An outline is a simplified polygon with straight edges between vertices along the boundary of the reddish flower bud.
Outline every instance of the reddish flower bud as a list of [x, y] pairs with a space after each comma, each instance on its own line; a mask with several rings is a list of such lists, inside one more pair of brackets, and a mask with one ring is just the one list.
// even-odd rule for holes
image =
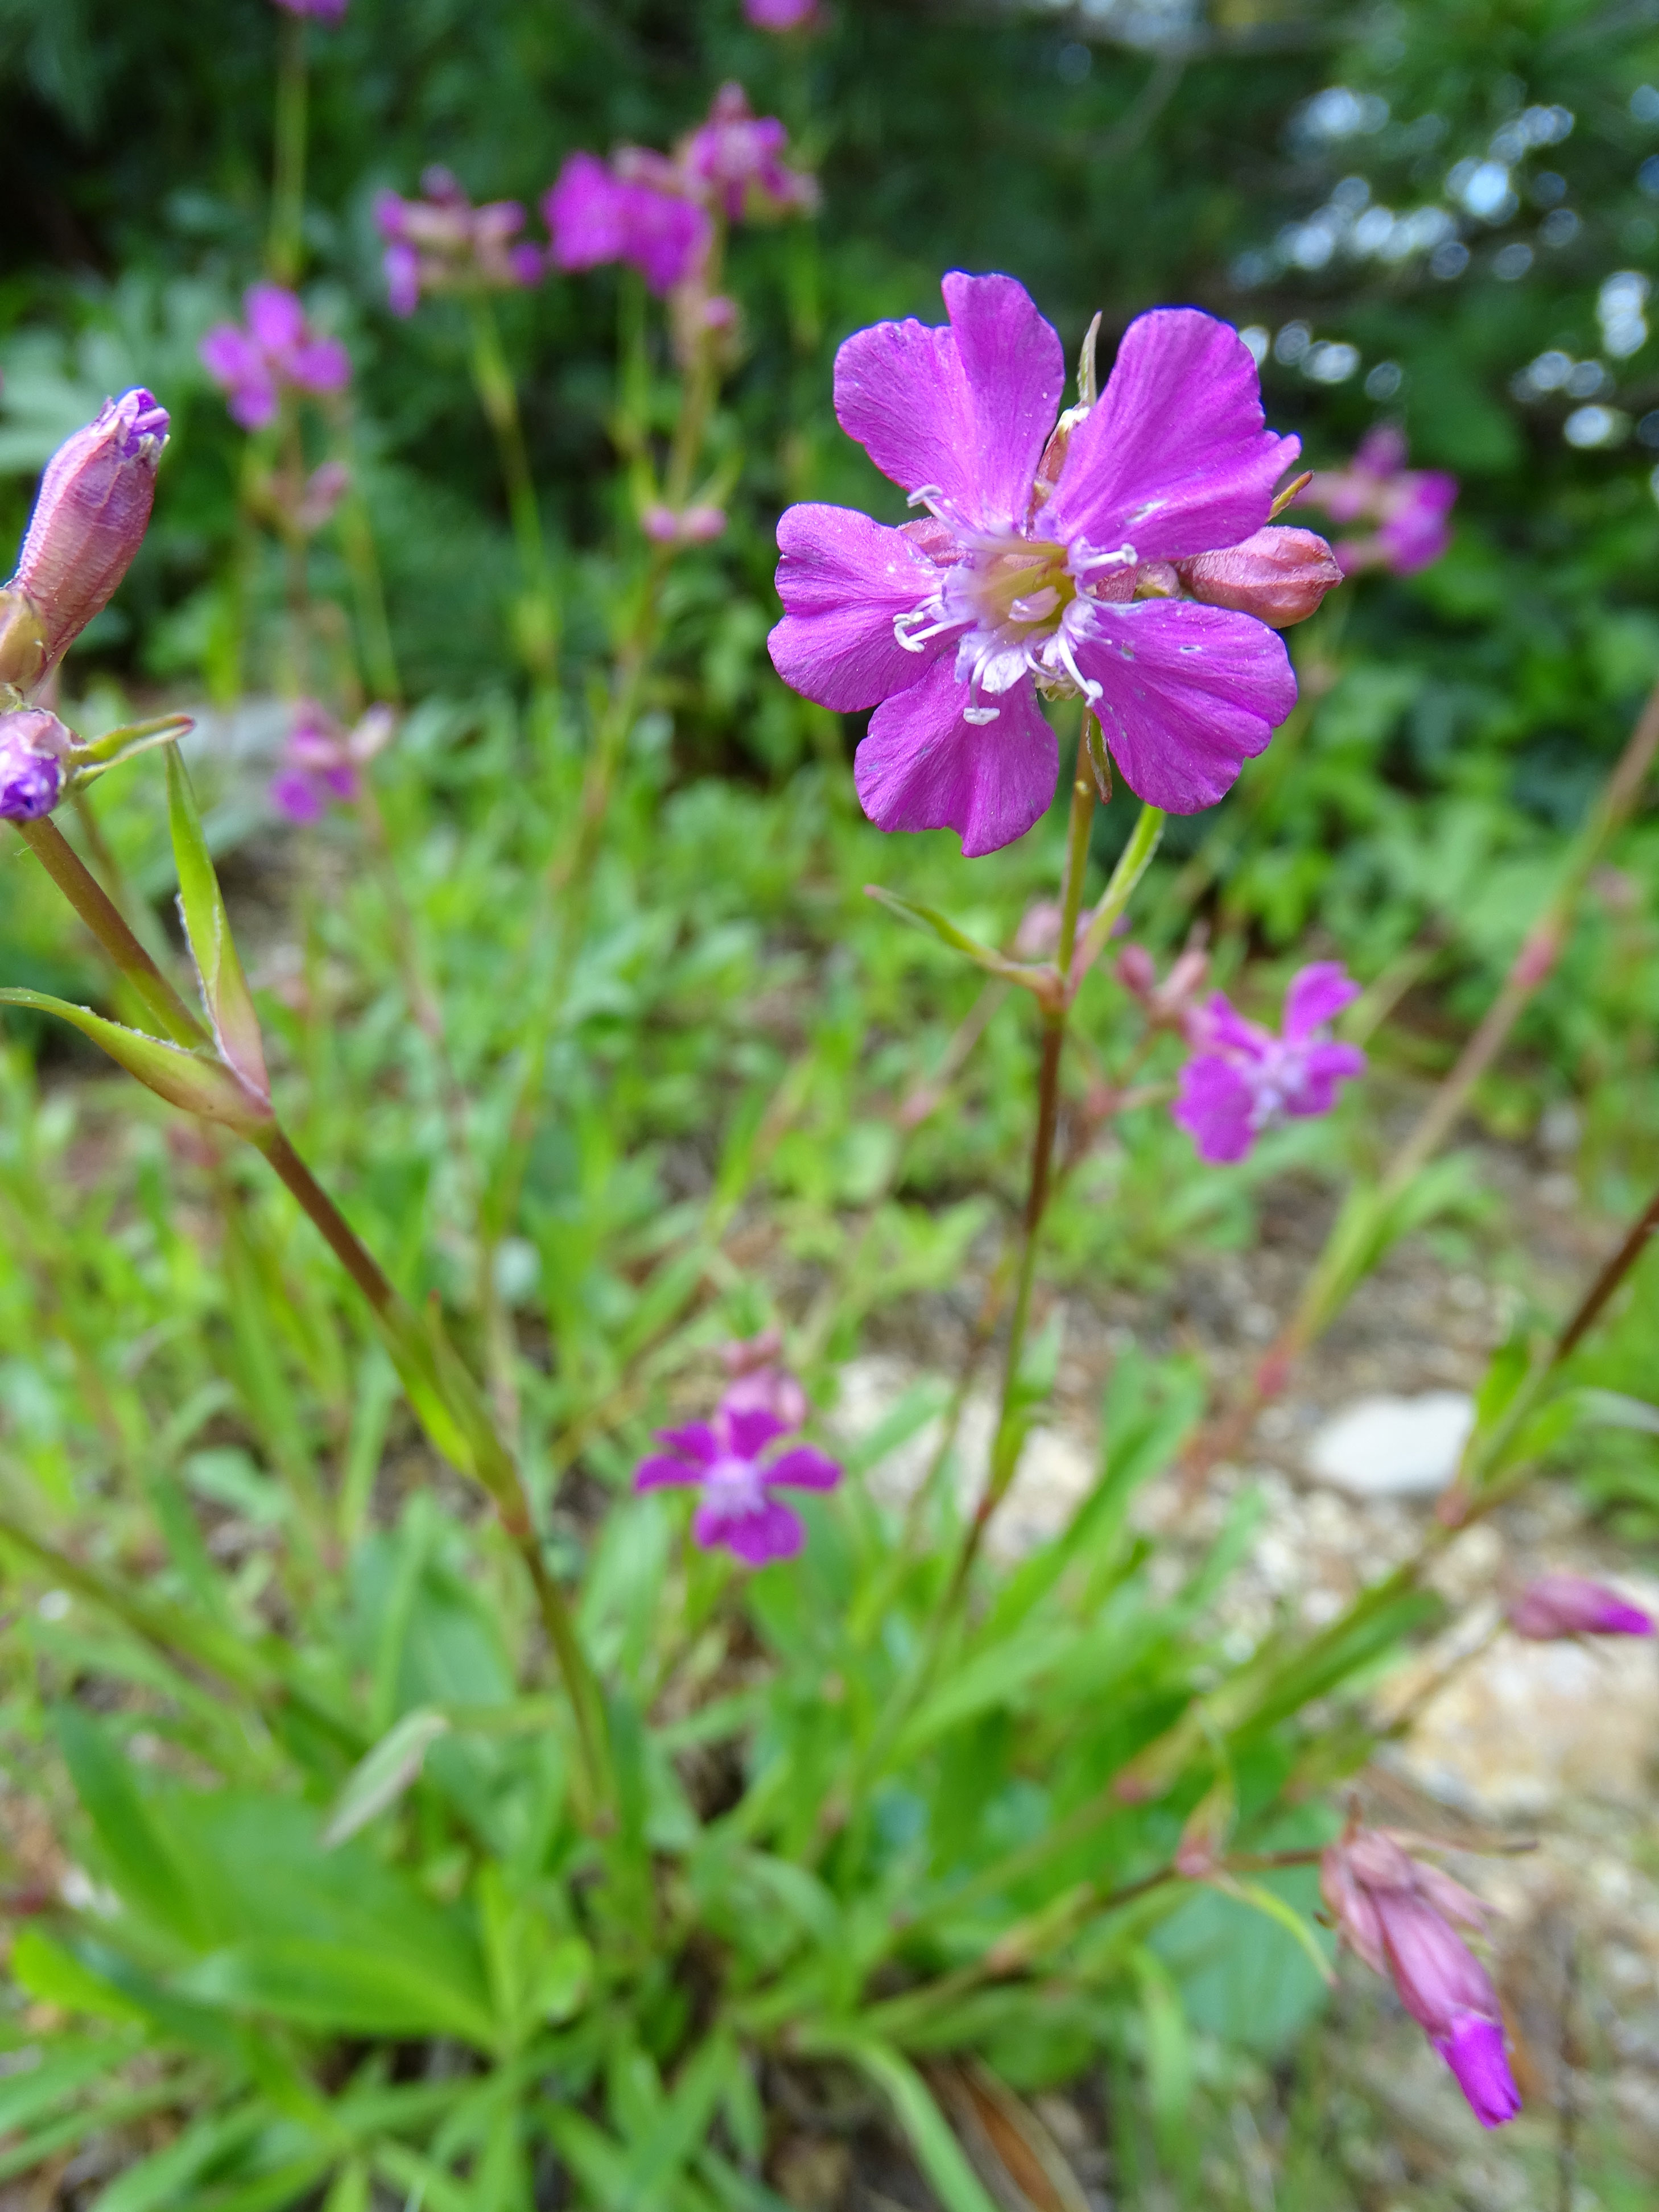
[[1516, 1633], [1528, 1640], [1549, 1641], [1579, 1634], [1607, 1634], [1645, 1637], [1655, 1634], [1655, 1622], [1646, 1612], [1627, 1602], [1610, 1588], [1570, 1574], [1551, 1574], [1536, 1579], [1508, 1608], [1508, 1622]]
[[1321, 1856], [1321, 1891], [1344, 1939], [1370, 1967], [1391, 1978], [1402, 2004], [1449, 2065], [1478, 2120], [1489, 2128], [1515, 2118], [1521, 2106], [1505, 2058], [1502, 2014], [1489, 1974], [1450, 1923], [1483, 1927], [1486, 1911], [1479, 1900], [1442, 1870], [1419, 1863], [1390, 1833], [1352, 1828]]
[[93, 423], [73, 435], [47, 464], [10, 588], [25, 595], [43, 629], [46, 669], [50, 667], [110, 599], [128, 569], [147, 529], [153, 502], [156, 464], [167, 437], [168, 415], [146, 390], [135, 389], [106, 404]]
[[32, 821], [50, 813], [62, 794], [64, 774], [63, 762], [73, 741], [70, 732], [54, 714], [39, 708], [0, 714], [0, 818], [13, 821]]
[[1187, 589], [1200, 601], [1251, 615], [1276, 629], [1291, 626], [1316, 612], [1327, 592], [1343, 580], [1343, 572], [1326, 540], [1310, 530], [1269, 525], [1234, 547], [1195, 556], [1176, 564]]

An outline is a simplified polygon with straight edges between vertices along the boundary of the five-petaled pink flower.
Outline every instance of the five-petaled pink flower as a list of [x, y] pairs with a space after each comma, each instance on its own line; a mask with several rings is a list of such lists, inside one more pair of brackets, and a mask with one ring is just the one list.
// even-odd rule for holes
[[1296, 501], [1320, 510], [1339, 523], [1369, 521], [1377, 526], [1370, 536], [1337, 540], [1333, 550], [1345, 574], [1379, 565], [1402, 577], [1413, 574], [1441, 558], [1449, 544], [1449, 514], [1458, 495], [1458, 479], [1443, 471], [1407, 471], [1406, 439], [1396, 427], [1381, 424], [1365, 435], [1347, 469], [1316, 472]]
[[1491, 1978], [1450, 1923], [1483, 1929], [1486, 1912], [1478, 1899], [1443, 1871], [1411, 1857], [1404, 1844], [1415, 1839], [1352, 1826], [1321, 1856], [1321, 1891], [1344, 1939], [1374, 1971], [1392, 1979], [1402, 2003], [1448, 2064], [1477, 2118], [1488, 2129], [1516, 2118], [1522, 2106], [1507, 2063], [1502, 2014]]
[[1054, 799], [1058, 746], [1037, 696], [1083, 696], [1095, 710], [1124, 779], [1144, 800], [1174, 811], [1193, 812], [1219, 799], [1295, 703], [1296, 684], [1282, 640], [1252, 611], [1249, 576], [1229, 574], [1225, 605], [1208, 604], [1203, 559], [1260, 538], [1297, 441], [1265, 430], [1255, 362], [1231, 327], [1194, 309], [1158, 309], [1131, 324], [1100, 400], [1055, 420], [1065, 374], [1060, 338], [1012, 277], [951, 273], [942, 283], [949, 327], [886, 322], [849, 337], [836, 356], [835, 399], [841, 424], [927, 516], [897, 529], [834, 506], [798, 505], [781, 518], [778, 587], [786, 613], [769, 641], [775, 665], [793, 688], [833, 710], [876, 709], [854, 765], [864, 811], [884, 830], [956, 828], [969, 856], [992, 852], [1029, 830]]
[[1363, 1073], [1367, 1060], [1359, 1048], [1330, 1040], [1327, 1025], [1358, 995], [1359, 988], [1336, 962], [1320, 962], [1303, 969], [1291, 979], [1285, 994], [1282, 1034], [1277, 1036], [1242, 1017], [1218, 991], [1186, 1019], [1187, 1035], [1196, 1050], [1182, 1072], [1172, 1116], [1192, 1137], [1200, 1158], [1212, 1164], [1231, 1164], [1246, 1157], [1261, 1134], [1285, 1117], [1318, 1116], [1333, 1109], [1340, 1082]]
[[810, 212], [817, 205], [818, 191], [815, 178], [789, 167], [782, 159], [787, 144], [787, 128], [775, 118], [757, 118], [743, 86], [730, 81], [717, 91], [708, 119], [691, 132], [677, 151], [687, 188], [708, 201], [734, 222], [747, 216], [774, 216], [797, 210]]
[[243, 296], [247, 325], [220, 324], [208, 331], [198, 347], [198, 357], [212, 380], [226, 392], [228, 410], [235, 422], [248, 431], [261, 428], [275, 417], [282, 394], [291, 390], [324, 396], [342, 391], [350, 380], [351, 365], [345, 347], [337, 339], [313, 335], [298, 295], [281, 286], [262, 283], [252, 286]]
[[532, 287], [541, 280], [546, 265], [542, 248], [517, 236], [527, 219], [521, 204], [510, 200], [474, 206], [453, 173], [441, 165], [431, 165], [422, 173], [422, 198], [409, 200], [389, 190], [376, 194], [372, 213], [386, 246], [383, 264], [392, 311], [401, 318], [412, 314], [424, 294]]
[[691, 1522], [694, 1539], [703, 1549], [726, 1548], [746, 1565], [756, 1567], [794, 1556], [802, 1548], [805, 1531], [799, 1516], [787, 1503], [771, 1494], [777, 1487], [828, 1492], [841, 1480], [839, 1464], [811, 1446], [798, 1443], [774, 1455], [770, 1449], [792, 1432], [792, 1425], [766, 1406], [727, 1399], [710, 1421], [659, 1431], [658, 1440], [670, 1449], [645, 1458], [634, 1476], [637, 1492], [670, 1486], [694, 1486], [702, 1492]]
[[386, 747], [395, 732], [396, 718], [391, 708], [382, 705], [372, 708], [349, 732], [344, 732], [325, 708], [313, 700], [297, 702], [283, 763], [269, 789], [272, 803], [292, 821], [307, 825], [319, 821], [332, 804], [350, 802], [360, 793], [360, 770]]
[[1507, 1616], [1511, 1629], [1524, 1639], [1543, 1641], [1583, 1634], [1651, 1636], [1656, 1632], [1653, 1619], [1643, 1609], [1629, 1602], [1607, 1586], [1571, 1574], [1553, 1573], [1537, 1578], [1508, 1607]]

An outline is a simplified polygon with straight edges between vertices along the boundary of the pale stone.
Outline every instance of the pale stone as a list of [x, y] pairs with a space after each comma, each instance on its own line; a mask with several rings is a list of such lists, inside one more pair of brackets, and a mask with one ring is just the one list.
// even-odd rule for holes
[[1474, 1401], [1465, 1393], [1440, 1389], [1409, 1398], [1378, 1395], [1355, 1401], [1316, 1431], [1306, 1450], [1306, 1464], [1312, 1475], [1358, 1498], [1434, 1495], [1445, 1488], [1451, 1480], [1474, 1421]]

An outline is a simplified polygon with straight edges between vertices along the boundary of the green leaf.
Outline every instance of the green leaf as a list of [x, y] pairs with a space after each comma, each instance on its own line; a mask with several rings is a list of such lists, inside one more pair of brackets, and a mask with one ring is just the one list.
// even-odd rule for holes
[[1055, 984], [1055, 973], [1048, 965], [1027, 963], [1009, 959], [967, 934], [936, 908], [907, 898], [882, 886], [866, 884], [865, 894], [902, 921], [928, 932], [992, 975], [1022, 986], [1041, 998], [1048, 996]]
[[1194, 2057], [1191, 2038], [1178, 1987], [1165, 1964], [1152, 1953], [1140, 1947], [1131, 1955], [1139, 1984], [1148, 2100], [1159, 2155], [1165, 2164], [1177, 2168], [1184, 2164], [1188, 2124], [1194, 2085]]
[[427, 1708], [407, 1712], [354, 1768], [337, 1797], [322, 1834], [323, 1848], [331, 1850], [397, 1802], [419, 1777], [430, 1744], [449, 1730], [450, 1723], [443, 1715]]
[[229, 1068], [216, 1060], [125, 1027], [49, 994], [25, 988], [0, 988], [0, 1003], [52, 1014], [77, 1028], [121, 1066], [171, 1104], [205, 1120], [218, 1121], [246, 1136], [270, 1125], [269, 1101], [253, 1097]]
[[428, 1970], [421, 1960], [373, 1945], [288, 1936], [252, 1939], [213, 1953], [175, 1979], [174, 1987], [198, 2002], [268, 2014], [320, 2032], [396, 2037], [448, 2034], [489, 2050], [498, 2040], [495, 2023], [487, 2008], [447, 1977]]
[[884, 2094], [926, 2176], [946, 2212], [998, 2212], [994, 2202], [977, 2178], [921, 2075], [896, 2049], [855, 2029], [812, 2031], [810, 2039], [813, 2049], [845, 2057]]
[[243, 2146], [269, 2123], [270, 2112], [261, 2100], [232, 2113], [200, 2120], [183, 2131], [161, 2150], [128, 2167], [94, 2202], [94, 2212], [153, 2212], [176, 2205], [180, 2194], [204, 2167]]
[[54, 1729], [78, 1796], [92, 1820], [110, 1877], [125, 1903], [156, 1926], [189, 1943], [200, 1933], [191, 1887], [136, 1785], [133, 1767], [116, 1753], [103, 1726], [74, 1705], [64, 1705], [53, 1713]]
[[175, 744], [166, 749], [169, 824], [179, 885], [179, 906], [216, 1038], [227, 1063], [252, 1094], [269, 1103], [270, 1086], [258, 1016], [234, 945], [228, 918], [186, 771]]

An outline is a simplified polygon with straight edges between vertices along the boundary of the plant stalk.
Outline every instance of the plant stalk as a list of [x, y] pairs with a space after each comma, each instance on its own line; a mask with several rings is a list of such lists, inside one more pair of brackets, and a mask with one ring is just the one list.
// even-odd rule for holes
[[292, 286], [300, 276], [303, 258], [303, 223], [307, 127], [307, 24], [302, 16], [285, 13], [282, 18], [274, 128], [274, 168], [271, 217], [267, 257], [270, 275], [278, 283]]

